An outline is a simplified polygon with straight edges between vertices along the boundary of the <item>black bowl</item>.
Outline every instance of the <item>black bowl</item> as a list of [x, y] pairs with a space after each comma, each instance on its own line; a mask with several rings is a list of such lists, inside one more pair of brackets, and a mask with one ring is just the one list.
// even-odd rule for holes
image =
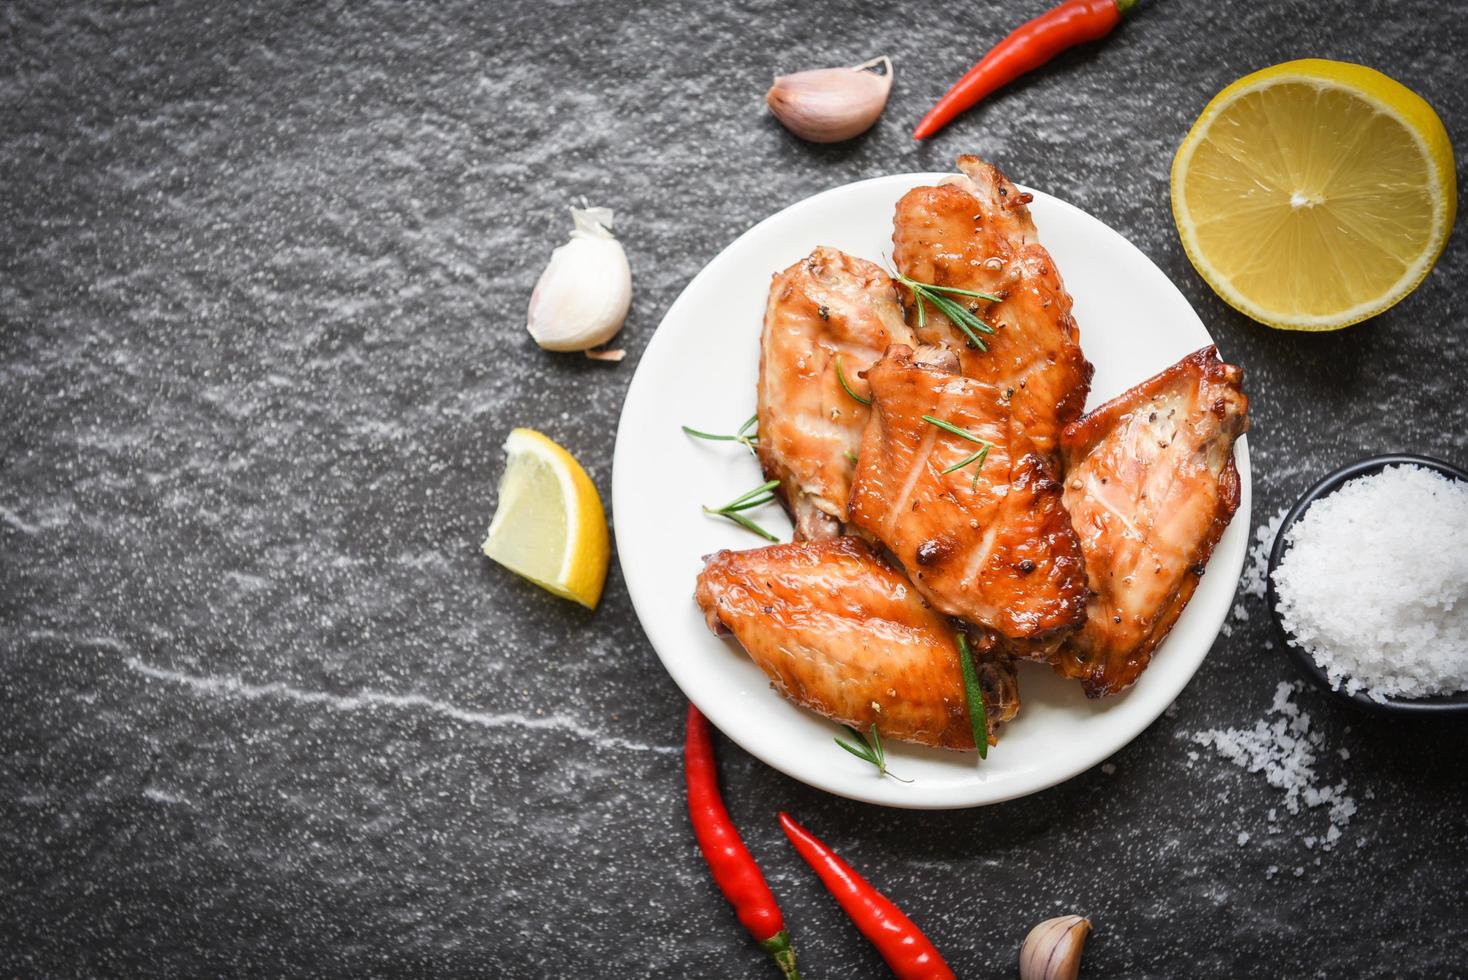
[[1267, 603], [1278, 639], [1304, 673], [1320, 688], [1364, 711], [1381, 716], [1424, 717], [1468, 716], [1468, 691], [1413, 699], [1389, 697], [1381, 703], [1362, 693], [1350, 694], [1332, 687], [1326, 674], [1305, 650], [1293, 644], [1279, 617], [1277, 595], [1272, 575], [1283, 557], [1287, 531], [1315, 501], [1333, 492], [1349, 480], [1379, 472], [1389, 466], [1405, 464], [1416, 465], [1435, 470], [1451, 478], [1468, 482], [1468, 471], [1438, 459], [1410, 454], [1391, 454], [1367, 458], [1340, 468], [1328, 474], [1308, 490], [1285, 516], [1271, 550], [1267, 570]]

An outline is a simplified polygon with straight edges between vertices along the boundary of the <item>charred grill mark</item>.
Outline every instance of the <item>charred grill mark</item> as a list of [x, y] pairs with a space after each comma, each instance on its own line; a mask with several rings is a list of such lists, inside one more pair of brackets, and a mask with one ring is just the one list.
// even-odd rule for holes
[[930, 566], [949, 556], [953, 550], [953, 542], [946, 538], [934, 538], [922, 542], [916, 549], [915, 558], [918, 564], [924, 566]]

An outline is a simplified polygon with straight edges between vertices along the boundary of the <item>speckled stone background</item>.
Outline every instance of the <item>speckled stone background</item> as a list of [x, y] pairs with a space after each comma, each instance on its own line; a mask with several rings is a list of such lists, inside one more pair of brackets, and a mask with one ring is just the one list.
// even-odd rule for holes
[[[679, 745], [684, 702], [643, 637], [615, 568], [601, 609], [590, 615], [529, 587], [478, 556], [509, 428], [531, 423], [568, 445], [607, 493], [619, 407], [641, 351], [684, 282], [753, 221], [814, 192], [873, 174], [944, 168], [956, 153], [975, 150], [1120, 229], [1174, 278], [1249, 381], [1257, 520], [1269, 517], [1329, 467], [1378, 450], [1418, 450], [1468, 462], [1463, 233], [1417, 293], [1375, 322], [1332, 336], [1275, 334], [1232, 313], [1193, 274], [1171, 224], [1166, 176], [1173, 151], [1207, 98], [1242, 73], [1299, 55], [1353, 59], [1383, 68], [1431, 100], [1465, 151], [1468, 26], [1443, 0], [1248, 3], [1147, 0], [1110, 42], [1065, 56], [920, 148], [906, 134], [947, 82], [1039, 2], [581, 3], [10, 2], [0, 5], [0, 974], [19, 976], [216, 975], [773, 976], [708, 879], [685, 822]], [[1284, 794], [1190, 740], [1194, 732], [1260, 721], [1292, 667], [1270, 648], [1262, 607], [1249, 599], [1175, 709], [1106, 764], [1042, 795], [977, 811], [915, 814], [856, 805], [795, 784], [723, 742], [723, 775], [732, 810], [786, 908], [808, 977], [882, 976], [885, 968], [784, 843], [772, 814], [788, 807], [908, 909], [964, 976], [1010, 976], [1027, 926], [1061, 910], [1093, 917], [1087, 977], [1445, 976], [1468, 970], [1466, 727], [1368, 722], [1309, 690], [1295, 698], [1329, 740], [1320, 783], [1346, 780], [1359, 808], [1335, 850], [1321, 852], [1322, 810], [1267, 819]], [[580, 196], [616, 208], [637, 284], [620, 367], [540, 352], [522, 329], [531, 284]], [[765, 114], [761, 97], [773, 72], [860, 61], [887, 52], [899, 80], [885, 118], [864, 138], [825, 149], [796, 142]]]

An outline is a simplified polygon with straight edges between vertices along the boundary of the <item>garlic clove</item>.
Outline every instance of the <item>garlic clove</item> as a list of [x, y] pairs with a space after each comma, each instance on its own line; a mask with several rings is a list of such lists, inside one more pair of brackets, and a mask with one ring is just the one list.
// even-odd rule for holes
[[[850, 139], [866, 131], [877, 121], [887, 103], [893, 80], [892, 59], [884, 56], [854, 67], [811, 70], [776, 77], [766, 96], [766, 101], [773, 115], [794, 135], [812, 142], [827, 143]], [[872, 71], [878, 66], [885, 68], [882, 74]]]
[[553, 252], [532, 293], [527, 314], [527, 329], [540, 347], [555, 351], [584, 351], [607, 342], [621, 327], [629, 310], [631, 295], [631, 275], [624, 248], [612, 233], [613, 211], [606, 208], [570, 209], [574, 227], [569, 240]]
[[1076, 980], [1079, 974], [1082, 950], [1090, 927], [1090, 920], [1078, 915], [1067, 915], [1047, 920], [1034, 927], [1025, 939], [1020, 952], [1020, 980]]

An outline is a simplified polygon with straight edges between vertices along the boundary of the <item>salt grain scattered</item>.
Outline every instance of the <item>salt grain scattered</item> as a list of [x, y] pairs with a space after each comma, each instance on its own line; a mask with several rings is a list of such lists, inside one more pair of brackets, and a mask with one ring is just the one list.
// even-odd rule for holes
[[[1266, 593], [1268, 560], [1272, 546], [1289, 508], [1285, 506], [1255, 530], [1255, 540], [1250, 549], [1240, 583], [1240, 588], [1243, 595], [1262, 599]], [[1243, 619], [1247, 615], [1240, 615], [1241, 606], [1235, 606], [1234, 613], [1236, 617]]]
[[[1194, 733], [1191, 741], [1212, 748], [1219, 755], [1252, 773], [1262, 773], [1269, 784], [1285, 792], [1284, 807], [1292, 815], [1300, 814], [1304, 808], [1326, 807], [1330, 827], [1322, 841], [1315, 834], [1304, 838], [1307, 849], [1319, 843], [1324, 851], [1333, 849], [1357, 808], [1355, 800], [1346, 793], [1347, 783], [1343, 779], [1332, 785], [1322, 785], [1316, 766], [1317, 756], [1325, 752], [1325, 734], [1311, 729], [1311, 717], [1293, 701], [1293, 695], [1303, 688], [1303, 683], [1280, 682], [1266, 719], [1256, 722], [1252, 729], [1216, 729]], [[1271, 808], [1266, 815], [1270, 825], [1276, 822], [1277, 811]], [[1189, 758], [1196, 761], [1197, 753], [1189, 751]]]
[[1241, 847], [1246, 845], [1250, 839], [1250, 834], [1245, 831], [1240, 831], [1237, 838], [1237, 844]]
[[1328, 675], [1333, 686], [1381, 700], [1390, 695], [1413, 698], [1468, 689], [1468, 485], [1419, 466], [1397, 466], [1352, 481], [1314, 503], [1287, 533], [1288, 548], [1274, 575], [1281, 620], [1295, 644], [1306, 650]]

